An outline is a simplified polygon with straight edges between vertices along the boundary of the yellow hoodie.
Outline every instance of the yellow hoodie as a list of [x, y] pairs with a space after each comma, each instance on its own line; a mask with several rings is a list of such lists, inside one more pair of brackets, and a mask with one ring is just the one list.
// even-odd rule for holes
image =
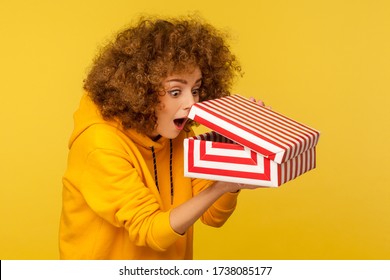
[[[61, 259], [192, 259], [193, 227], [183, 235], [177, 234], [170, 226], [169, 217], [171, 209], [179, 205], [209, 186], [213, 182], [205, 180], [185, 178], [183, 168], [183, 139], [192, 135], [193, 132], [181, 132], [178, 137], [172, 140], [172, 182], [174, 190], [173, 202], [171, 206], [170, 155], [170, 139], [162, 138], [155, 142], [146, 136], [131, 130], [123, 130], [118, 123], [103, 120], [97, 108], [87, 95], [83, 95], [79, 108], [74, 115], [75, 126], [69, 142], [69, 152], [67, 169], [63, 178], [63, 205], [60, 224], [59, 242]], [[229, 193], [222, 196], [201, 218], [204, 223], [216, 227], [221, 226], [234, 211], [238, 195]], [[158, 190], [155, 181], [155, 172], [157, 172]], [[156, 168], [153, 164], [155, 158]]]

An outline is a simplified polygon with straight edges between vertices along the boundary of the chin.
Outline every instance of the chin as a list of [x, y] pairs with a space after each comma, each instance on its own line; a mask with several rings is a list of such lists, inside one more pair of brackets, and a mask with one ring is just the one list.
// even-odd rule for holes
[[171, 139], [173, 139], [177, 138], [180, 133], [175, 133], [177, 134], [171, 134], [165, 138]]
[[180, 131], [174, 132], [165, 132], [167, 131], [160, 133], [161, 136], [168, 139], [173, 139], [177, 137], [180, 133]]

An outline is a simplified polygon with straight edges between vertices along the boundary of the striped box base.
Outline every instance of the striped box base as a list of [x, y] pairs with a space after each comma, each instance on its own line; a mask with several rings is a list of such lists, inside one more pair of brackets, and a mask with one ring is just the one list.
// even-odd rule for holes
[[316, 152], [314, 147], [287, 161], [282, 163], [278, 163], [244, 146], [238, 144], [215, 132], [210, 132], [191, 138], [185, 139], [184, 143], [185, 155], [185, 176], [221, 181], [231, 182], [271, 187], [277, 187], [314, 168], [316, 161]]

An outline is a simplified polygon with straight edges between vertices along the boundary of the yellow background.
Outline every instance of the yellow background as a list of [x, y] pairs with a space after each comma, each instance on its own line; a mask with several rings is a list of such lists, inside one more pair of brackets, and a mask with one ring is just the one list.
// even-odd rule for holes
[[82, 81], [99, 45], [103, 45], [110, 36], [141, 13], [168, 15], [180, 15], [197, 10], [207, 21], [232, 33], [231, 47], [241, 61], [245, 74], [236, 84], [234, 92], [262, 99], [275, 110], [322, 131], [318, 151], [317, 169], [277, 189], [264, 189], [244, 192], [240, 195], [238, 209], [224, 227], [216, 230], [196, 223], [195, 259], [390, 259], [390, 179], [389, 175], [390, 41], [390, 5], [388, 0], [268, 1], [212, 1], [208, 0], [186, 1], [91, 1], [42, 1], [0, 0], [0, 114], [1, 126], [0, 149], [0, 259], [58, 259], [57, 243], [58, 225], [61, 206], [61, 177], [65, 168], [67, 153], [67, 141], [72, 129], [72, 116], [80, 98]]

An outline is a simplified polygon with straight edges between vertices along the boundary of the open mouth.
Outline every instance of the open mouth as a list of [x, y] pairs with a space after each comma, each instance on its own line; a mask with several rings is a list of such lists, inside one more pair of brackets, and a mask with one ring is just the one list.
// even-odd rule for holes
[[174, 123], [178, 130], [179, 128], [180, 130], [184, 128], [187, 118], [177, 118], [179, 119], [174, 119]]

